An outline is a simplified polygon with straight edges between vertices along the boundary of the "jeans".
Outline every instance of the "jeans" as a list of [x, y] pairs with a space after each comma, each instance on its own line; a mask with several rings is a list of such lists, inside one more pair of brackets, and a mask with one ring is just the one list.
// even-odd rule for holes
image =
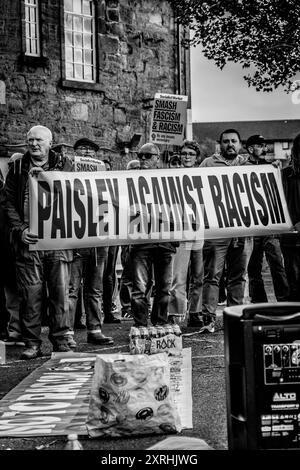
[[132, 257], [132, 266], [133, 270], [132, 275], [133, 283], [131, 305], [131, 311], [136, 325], [143, 326], [147, 326], [148, 320], [148, 301], [147, 297], [154, 273], [155, 291], [151, 314], [151, 321], [153, 325], [160, 323], [166, 324], [168, 320], [168, 314], [169, 292], [172, 280], [172, 260], [173, 256], [172, 252], [161, 247], [145, 248], [141, 247], [133, 248], [131, 253]]
[[9, 314], [9, 319], [7, 327], [8, 336], [12, 338], [20, 338], [22, 334], [21, 335], [20, 312], [21, 302], [19, 297], [18, 292], [17, 286], [5, 285], [4, 289], [6, 301], [6, 308]]
[[9, 314], [6, 307], [6, 301], [4, 287], [0, 278], [0, 339], [5, 338], [7, 335], [7, 327], [9, 320]]
[[53, 345], [63, 342], [69, 329], [68, 312], [68, 298], [70, 271], [70, 263], [72, 256], [70, 250], [44, 251], [29, 251], [28, 247], [22, 244], [19, 248], [16, 257], [16, 276], [18, 289], [22, 304], [20, 311], [20, 319], [22, 335], [25, 343], [27, 347], [41, 344], [41, 327], [44, 279], [47, 283], [49, 298], [49, 339]]
[[108, 249], [107, 247], [97, 248], [83, 249], [75, 256], [71, 268], [71, 272], [69, 294], [69, 318], [71, 330], [74, 328], [75, 315], [79, 291], [81, 283], [83, 281], [83, 295], [86, 318], [87, 331], [101, 331], [102, 322], [101, 313], [101, 309], [103, 285], [103, 275]]
[[[185, 242], [179, 246], [173, 260], [173, 278], [170, 292], [169, 309], [169, 315], [177, 314], [184, 315], [187, 311], [190, 313], [202, 312], [202, 306], [203, 270], [203, 254], [202, 249], [192, 250], [187, 248]], [[190, 267], [190, 271], [188, 292], [187, 296], [187, 281], [189, 265]]]
[[131, 255], [129, 246], [122, 246], [121, 257], [122, 266], [123, 268], [120, 281], [120, 287], [119, 296], [121, 305], [121, 309], [122, 315], [131, 311], [131, 303], [132, 281], [132, 266]]
[[279, 238], [272, 236], [253, 237], [253, 250], [248, 263], [249, 291], [249, 295], [251, 299], [252, 303], [268, 302], [268, 298], [264, 286], [264, 282], [262, 276], [263, 257], [264, 253], [269, 266], [272, 278], [274, 290], [277, 301], [284, 301], [288, 300], [289, 292], [289, 288], [284, 265]]
[[119, 247], [120, 246], [109, 246], [108, 251], [103, 277], [103, 307], [104, 317], [108, 317], [113, 314], [111, 313], [112, 308], [113, 296], [117, 281], [116, 270], [116, 265]]
[[281, 247], [284, 259], [285, 269], [289, 286], [289, 301], [294, 302], [300, 302], [300, 246], [294, 245], [281, 245]]
[[219, 296], [219, 285], [224, 267], [224, 263], [226, 260], [227, 272], [227, 306], [243, 304], [244, 291], [246, 279], [245, 278], [247, 262], [246, 242], [244, 238], [230, 238], [228, 239], [223, 239], [209, 240], [205, 241], [203, 250], [204, 266], [203, 304], [203, 314], [207, 315], [215, 319]]

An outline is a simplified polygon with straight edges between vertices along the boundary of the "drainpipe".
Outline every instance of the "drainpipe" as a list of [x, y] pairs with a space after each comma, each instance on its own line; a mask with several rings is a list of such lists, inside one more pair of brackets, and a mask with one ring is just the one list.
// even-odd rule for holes
[[182, 58], [181, 47], [181, 27], [178, 20], [175, 19], [176, 25], [176, 35], [177, 55], [177, 94], [181, 95], [181, 84], [182, 80], [181, 73], [181, 62]]
[[[183, 57], [182, 52], [181, 40], [182, 34], [182, 28], [178, 20], [175, 19], [176, 25], [176, 36], [177, 58], [177, 94], [182, 95], [188, 95], [187, 121], [186, 130], [186, 138], [191, 141], [193, 137], [192, 122], [191, 97], [191, 88], [190, 84], [191, 76], [190, 51], [185, 49]], [[184, 67], [182, 67], [182, 60], [184, 60]], [[183, 71], [185, 75], [183, 78]], [[182, 79], [185, 78], [185, 80]]]
[[[192, 112], [191, 93], [191, 57], [190, 48], [184, 48], [184, 61], [185, 79], [184, 94], [188, 96], [187, 115], [186, 137], [189, 141], [193, 139]], [[190, 31], [188, 30], [184, 32], [184, 35], [190, 37]]]

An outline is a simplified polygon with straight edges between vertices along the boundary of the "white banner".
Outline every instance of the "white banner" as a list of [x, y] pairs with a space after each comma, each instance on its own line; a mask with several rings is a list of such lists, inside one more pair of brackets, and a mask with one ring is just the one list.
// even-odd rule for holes
[[290, 231], [292, 226], [283, 191], [280, 171], [271, 165], [262, 165], [258, 167], [248, 166], [181, 169], [166, 169], [128, 172], [124, 171], [70, 173], [66, 172], [41, 172], [29, 178], [30, 188], [30, 231], [38, 235], [39, 242], [30, 248], [40, 250], [145, 243], [153, 242], [181, 241], [270, 234]]
[[154, 106], [152, 112], [150, 135], [150, 141], [157, 144], [176, 145], [182, 145], [184, 138], [184, 133], [187, 121], [187, 103], [188, 97], [183, 95], [175, 95], [160, 93], [155, 93]]

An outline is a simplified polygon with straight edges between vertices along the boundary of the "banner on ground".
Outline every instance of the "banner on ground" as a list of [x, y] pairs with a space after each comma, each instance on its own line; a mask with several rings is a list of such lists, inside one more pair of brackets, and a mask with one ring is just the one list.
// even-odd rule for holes
[[73, 355], [52, 359], [48, 361], [29, 375], [0, 401], [0, 437], [17, 436], [39, 436], [62, 435], [74, 433], [83, 435], [87, 434], [85, 423], [88, 411], [91, 382], [94, 370], [95, 355], [84, 353], [73, 353]]
[[[91, 387], [96, 354], [73, 353], [53, 353], [53, 357], [29, 375], [3, 398], [0, 401], [0, 437], [7, 437], [11, 436], [18, 437], [64, 435], [74, 433], [80, 435], [87, 435], [86, 421], [88, 413]], [[192, 428], [192, 391], [191, 368], [191, 348], [184, 348], [179, 356], [169, 356], [170, 366], [170, 380], [176, 406], [177, 406], [183, 428]]]
[[131, 173], [127, 171], [70, 173], [64, 172], [40, 172], [35, 176], [30, 176], [30, 231], [38, 235], [39, 241], [30, 248], [36, 250], [60, 249], [99, 246], [118, 245], [211, 239], [217, 238], [259, 235], [267, 235], [291, 230], [292, 225], [289, 215], [283, 191], [280, 171], [271, 165], [262, 165], [258, 167], [247, 166], [215, 168], [171, 169], [136, 171]]
[[187, 105], [188, 97], [184, 95], [176, 95], [161, 93], [156, 93], [155, 96], [151, 119], [150, 136], [150, 141], [156, 144], [175, 145], [182, 145], [187, 121]]

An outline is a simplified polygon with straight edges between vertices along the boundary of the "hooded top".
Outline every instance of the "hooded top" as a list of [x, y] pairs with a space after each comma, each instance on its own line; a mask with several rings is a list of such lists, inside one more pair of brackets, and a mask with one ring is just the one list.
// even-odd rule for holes
[[215, 154], [210, 157], [205, 158], [202, 162], [201, 161], [200, 167], [213, 167], [228, 166], [232, 166], [245, 165], [248, 161], [248, 156], [238, 155], [234, 159], [230, 160], [225, 159], [221, 154]]

